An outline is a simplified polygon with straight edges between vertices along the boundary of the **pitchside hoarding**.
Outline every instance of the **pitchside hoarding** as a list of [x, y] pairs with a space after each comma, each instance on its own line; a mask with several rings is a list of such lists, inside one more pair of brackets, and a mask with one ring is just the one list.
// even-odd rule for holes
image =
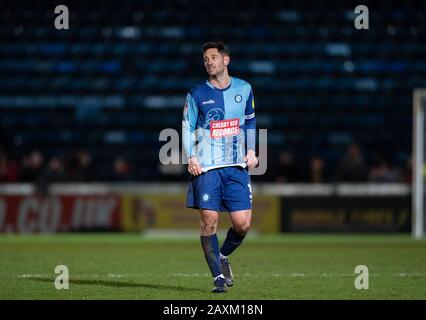
[[[199, 218], [196, 210], [185, 208], [185, 196], [182, 188], [166, 190], [164, 186], [131, 192], [136, 188], [132, 186], [125, 190], [83, 190], [78, 188], [64, 192], [56, 192], [50, 196], [37, 196], [30, 192], [26, 194], [7, 192], [0, 195], [0, 232], [29, 233], [83, 231], [127, 231], [140, 232], [146, 230], [199, 230]], [[326, 188], [316, 195], [304, 187], [300, 191], [309, 191], [310, 193], [283, 191], [281, 195], [266, 195], [270, 190], [260, 187], [254, 196], [252, 230], [262, 233], [291, 232], [409, 232], [411, 228], [411, 196], [407, 190], [399, 190], [390, 195], [366, 192], [366, 188], [361, 188], [362, 194], [353, 195], [339, 194]], [[227, 214], [223, 213], [219, 223], [219, 229], [226, 230], [230, 224]]]
[[[195, 230], [199, 229], [199, 216], [197, 210], [185, 208], [185, 203], [186, 199], [184, 195], [146, 195], [128, 194], [123, 197], [123, 209], [122, 222], [123, 230], [128, 231], [137, 231], [146, 229], [155, 230]], [[275, 233], [280, 231], [280, 202], [279, 197], [259, 195], [253, 201], [253, 213], [251, 230], [263, 233]], [[225, 230], [229, 228], [228, 217], [223, 217], [219, 222], [219, 229]]]
[[[157, 230], [199, 230], [199, 218], [196, 210], [185, 208], [185, 195], [147, 194], [118, 194], [64, 195], [41, 196], [31, 195], [6, 195], [0, 196], [0, 232], [25, 233], [67, 232], [76, 231], [132, 231]], [[254, 212], [252, 222], [252, 230], [264, 233], [280, 232], [280, 198], [273, 196], [258, 196], [254, 201]], [[227, 229], [230, 223], [221, 218], [220, 225], [221, 229]]]
[[117, 195], [64, 195], [40, 196], [5, 195], [7, 196], [0, 196], [0, 232], [27, 233], [59, 232], [80, 231], [117, 231], [121, 229], [120, 223], [121, 201], [121, 197]]
[[334, 197], [312, 196], [294, 197], [290, 196], [282, 198], [282, 209], [281, 230], [284, 232], [409, 232], [411, 229], [411, 198], [408, 194], [407, 196], [344, 196]]

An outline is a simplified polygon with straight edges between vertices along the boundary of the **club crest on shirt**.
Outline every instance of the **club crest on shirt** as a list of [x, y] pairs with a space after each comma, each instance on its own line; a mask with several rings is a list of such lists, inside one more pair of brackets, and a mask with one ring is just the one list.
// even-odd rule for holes
[[242, 95], [238, 94], [237, 94], [234, 99], [235, 99], [236, 102], [239, 103], [242, 101]]

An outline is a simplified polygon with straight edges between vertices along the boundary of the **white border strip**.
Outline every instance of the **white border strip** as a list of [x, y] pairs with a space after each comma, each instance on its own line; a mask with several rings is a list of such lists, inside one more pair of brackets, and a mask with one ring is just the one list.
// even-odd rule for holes
[[[411, 191], [411, 186], [404, 184], [301, 184], [284, 184], [265, 183], [261, 184], [253, 184], [253, 192], [256, 194], [286, 196], [404, 196], [409, 195]], [[97, 183], [70, 183], [68, 184], [52, 184], [51, 189], [52, 194], [74, 195], [105, 194], [113, 193], [124, 194], [186, 194], [187, 188], [187, 183], [150, 183], [146, 184], [134, 183], [113, 183], [109, 184]], [[0, 195], [32, 195], [35, 189], [32, 184], [0, 184]]]

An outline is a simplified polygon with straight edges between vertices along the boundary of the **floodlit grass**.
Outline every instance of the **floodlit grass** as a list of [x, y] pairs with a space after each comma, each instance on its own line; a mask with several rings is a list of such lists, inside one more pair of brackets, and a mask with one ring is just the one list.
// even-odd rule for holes
[[[157, 239], [136, 234], [118, 234], [5, 235], [0, 235], [0, 299], [233, 299], [391, 299], [426, 299], [426, 240], [414, 241], [407, 235], [316, 235], [306, 234], [263, 236], [248, 235], [243, 245], [230, 258], [235, 278], [235, 284], [227, 293], [216, 295], [211, 293], [212, 279], [204, 259], [198, 236], [181, 238], [175, 237]], [[70, 279], [68, 290], [57, 290], [54, 285], [56, 265], [68, 266]], [[354, 272], [356, 265], [366, 265], [369, 270], [369, 290], [357, 290], [354, 285], [357, 276]]]

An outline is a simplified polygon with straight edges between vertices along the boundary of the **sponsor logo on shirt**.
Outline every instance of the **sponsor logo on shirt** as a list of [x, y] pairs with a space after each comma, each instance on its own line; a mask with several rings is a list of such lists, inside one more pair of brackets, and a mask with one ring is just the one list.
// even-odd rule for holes
[[220, 138], [234, 136], [238, 135], [240, 131], [239, 120], [239, 118], [235, 118], [231, 119], [214, 121], [211, 121], [210, 126], [210, 137], [213, 138]]
[[211, 99], [207, 101], [203, 101], [202, 104], [204, 105], [209, 104], [213, 104], [216, 102], [212, 99]]

